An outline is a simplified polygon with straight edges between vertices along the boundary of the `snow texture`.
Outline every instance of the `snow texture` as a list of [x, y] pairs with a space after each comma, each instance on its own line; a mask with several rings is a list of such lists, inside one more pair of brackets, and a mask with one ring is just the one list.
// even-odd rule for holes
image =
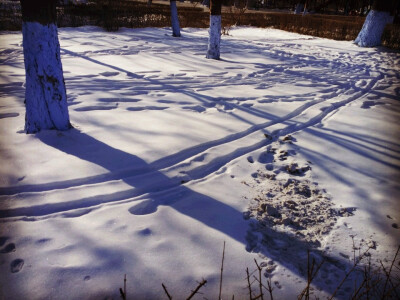
[[214, 59], [219, 60], [220, 58], [220, 52], [221, 30], [221, 15], [210, 15], [209, 39], [207, 55], [206, 57], [210, 59]]
[[[193, 299], [212, 299], [218, 294], [223, 241], [226, 245], [221, 299], [249, 299], [249, 292], [246, 286], [246, 268], [257, 277], [254, 258], [262, 268], [263, 282], [271, 278], [274, 299], [295, 299], [307, 284], [307, 254], [318, 263], [325, 261], [312, 284], [310, 299], [326, 299], [353, 266], [355, 257], [369, 246], [372, 270], [379, 268], [381, 260], [388, 270], [400, 239], [400, 145], [399, 138], [400, 100], [400, 54], [381, 48], [360, 48], [352, 42], [330, 40], [270, 29], [235, 26], [225, 38], [219, 63], [204, 57], [209, 36], [206, 29], [183, 28], [184, 41], [170, 36], [170, 28], [121, 29], [117, 32], [107, 32], [97, 27], [59, 28], [64, 75], [67, 86], [69, 111], [74, 128], [67, 131], [44, 130], [34, 135], [24, 134], [24, 68], [21, 33], [4, 31], [0, 35], [0, 92], [0, 299], [120, 299], [119, 289], [127, 275], [127, 299], [164, 299], [166, 295], [160, 284], [164, 283], [173, 299], [186, 299], [204, 277], [208, 282]], [[334, 298], [340, 300], [352, 298], [355, 282], [363, 282], [363, 274], [357, 271], [345, 281]], [[258, 295], [258, 283], [253, 282], [253, 296]]]
[[172, 29], [174, 38], [175, 37], [179, 37], [181, 36], [180, 29], [179, 19], [178, 17], [177, 6], [176, 1], [170, 1], [171, 19]]
[[390, 12], [371, 10], [368, 14], [362, 28], [355, 41], [356, 44], [362, 47], [373, 47], [381, 45], [381, 38], [386, 24], [393, 22], [393, 16], [390, 16]]
[[25, 95], [26, 105], [26, 115], [25, 132], [32, 133], [45, 129], [52, 129], [65, 130], [70, 128], [69, 117], [63, 73], [60, 55], [60, 48], [58, 39], [57, 26], [54, 24], [43, 25], [37, 22], [24, 22], [22, 31], [23, 33], [23, 44], [26, 75], [26, 91]]

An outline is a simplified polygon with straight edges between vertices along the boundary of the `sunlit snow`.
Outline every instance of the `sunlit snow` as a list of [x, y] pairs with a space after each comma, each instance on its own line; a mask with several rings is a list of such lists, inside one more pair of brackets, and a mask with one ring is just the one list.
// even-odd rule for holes
[[[383, 48], [361, 48], [351, 42], [322, 39], [275, 30], [244, 27], [232, 28], [229, 36], [221, 36], [221, 61], [206, 59], [209, 32], [205, 29], [182, 29], [182, 38], [172, 38], [170, 28], [122, 29], [114, 34], [95, 27], [58, 29], [72, 130], [66, 131], [43, 131], [34, 135], [24, 134], [24, 68], [21, 32], [0, 33], [0, 74], [0, 156], [0, 291], [5, 299], [117, 299], [126, 273], [128, 299], [166, 299], [161, 283], [165, 284], [174, 299], [185, 299], [204, 277], [208, 282], [196, 299], [217, 299], [223, 242], [226, 242], [223, 288], [223, 299], [247, 299], [246, 269], [255, 270], [254, 258], [263, 266], [265, 275], [272, 278], [275, 299], [294, 299], [307, 284], [307, 247], [316, 259], [329, 258], [314, 283], [313, 295], [320, 297], [331, 294], [353, 263], [353, 239], [363, 249], [370, 247], [374, 266], [381, 260], [392, 258], [400, 240], [399, 178], [400, 162], [399, 124], [400, 114], [400, 54]], [[340, 300], [351, 294], [354, 282], [350, 281], [336, 295]]]

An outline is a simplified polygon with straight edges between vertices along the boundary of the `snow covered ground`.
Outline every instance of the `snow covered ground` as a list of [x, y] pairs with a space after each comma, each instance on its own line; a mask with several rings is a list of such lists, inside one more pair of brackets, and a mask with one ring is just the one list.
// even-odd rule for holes
[[[353, 264], [353, 236], [357, 255], [370, 247], [373, 267], [391, 260], [400, 241], [400, 142], [399, 137], [400, 101], [400, 55], [381, 48], [360, 48], [352, 43], [316, 38], [271, 29], [235, 28], [222, 38], [220, 61], [206, 59], [208, 32], [202, 29], [183, 29], [181, 38], [173, 38], [169, 29], [123, 29], [115, 34], [93, 27], [59, 29], [59, 36], [71, 119], [74, 129], [65, 132], [47, 131], [34, 135], [24, 135], [24, 67], [20, 32], [2, 33], [0, 37], [0, 142], [0, 299], [117, 299], [126, 273], [128, 299], [166, 299], [161, 283], [165, 284], [173, 298], [186, 298], [203, 277], [208, 283], [195, 298], [217, 299], [223, 242], [226, 242], [222, 299], [248, 299], [246, 268], [255, 271], [254, 258], [262, 265], [265, 276], [272, 279], [274, 299], [294, 299], [307, 284], [307, 248], [317, 261], [326, 260], [314, 283], [313, 295], [330, 295]], [[354, 290], [354, 282], [348, 280], [335, 297], [345, 299]]]

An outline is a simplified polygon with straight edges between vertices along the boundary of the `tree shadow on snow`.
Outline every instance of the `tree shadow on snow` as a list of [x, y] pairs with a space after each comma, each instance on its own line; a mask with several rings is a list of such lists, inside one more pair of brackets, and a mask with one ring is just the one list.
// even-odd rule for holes
[[[268, 236], [272, 238], [264, 242], [261, 248], [252, 248], [251, 244], [255, 242], [252, 238], [252, 229], [249, 222], [244, 220], [243, 213], [217, 200], [189, 189], [180, 178], [169, 178], [138, 157], [110, 146], [74, 128], [58, 137], [55, 132], [43, 132], [36, 135], [45, 144], [65, 153], [107, 169], [110, 173], [117, 172], [121, 165], [131, 168], [131, 173], [119, 174], [121, 178], [113, 177], [130, 185], [132, 189], [126, 192], [100, 196], [90, 199], [81, 199], [77, 201], [60, 203], [15, 210], [11, 211], [11, 216], [24, 216], [31, 217], [58, 214], [62, 216], [73, 217], [89, 213], [93, 210], [104, 205], [132, 202], [139, 202], [129, 207], [129, 212], [133, 215], [146, 215], [156, 213], [160, 206], [168, 206], [180, 213], [202, 223], [206, 226], [218, 231], [241, 243], [250, 251], [257, 250], [274, 261], [289, 269], [303, 279], [307, 279], [307, 250], [311, 248], [311, 256], [318, 260], [325, 259], [328, 263], [321, 270], [325, 278], [314, 282], [318, 289], [327, 289], [328, 294], [334, 291], [328, 287], [333, 276], [339, 277], [352, 267], [352, 263], [348, 260], [328, 256], [321, 250], [314, 248], [309, 244], [295, 237], [269, 229]], [[337, 298], [342, 298], [340, 293]], [[74, 183], [80, 185], [79, 181]], [[1, 218], [5, 216], [0, 213]]]

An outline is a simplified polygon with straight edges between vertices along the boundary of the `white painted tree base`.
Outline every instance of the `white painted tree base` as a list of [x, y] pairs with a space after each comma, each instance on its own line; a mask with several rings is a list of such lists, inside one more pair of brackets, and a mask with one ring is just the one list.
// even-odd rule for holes
[[58, 38], [57, 26], [54, 24], [43, 25], [37, 22], [23, 22], [22, 30], [23, 36], [23, 45], [26, 75], [26, 89], [25, 96], [26, 110], [25, 131], [28, 133], [34, 133], [44, 129], [52, 129], [65, 130], [71, 127], [70, 123], [66, 96], [66, 92], [60, 55], [60, 48]]
[[367, 16], [363, 26], [355, 41], [356, 44], [362, 47], [372, 47], [377, 46], [381, 44], [381, 38], [386, 24], [393, 22], [393, 17], [387, 12], [371, 10]]
[[179, 19], [178, 17], [176, 1], [172, 1], [170, 2], [171, 18], [172, 28], [173, 34], [171, 34], [175, 37], [179, 37], [181, 36], [180, 29]]
[[209, 37], [209, 41], [207, 55], [206, 57], [210, 59], [214, 59], [219, 60], [220, 58], [220, 51], [221, 29], [221, 15], [210, 15], [210, 20]]

